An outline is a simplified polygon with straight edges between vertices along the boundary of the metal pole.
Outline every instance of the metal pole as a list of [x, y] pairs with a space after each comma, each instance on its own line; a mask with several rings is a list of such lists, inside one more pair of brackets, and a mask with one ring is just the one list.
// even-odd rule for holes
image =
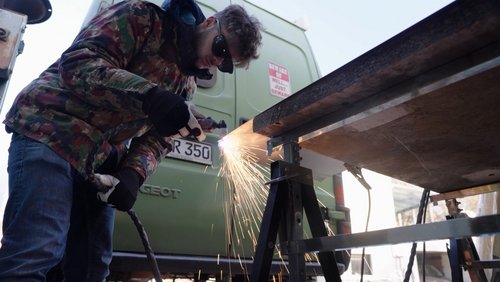
[[[305, 261], [304, 251], [298, 248], [298, 241], [304, 239], [303, 230], [303, 209], [301, 185], [298, 181], [288, 181], [289, 193], [289, 201], [285, 216], [286, 220], [287, 250], [289, 262], [290, 280], [292, 282], [301, 282], [306, 280]], [[294, 165], [300, 165], [300, 147], [296, 141], [291, 141], [283, 145], [284, 160]], [[285, 174], [293, 173], [285, 166]]]

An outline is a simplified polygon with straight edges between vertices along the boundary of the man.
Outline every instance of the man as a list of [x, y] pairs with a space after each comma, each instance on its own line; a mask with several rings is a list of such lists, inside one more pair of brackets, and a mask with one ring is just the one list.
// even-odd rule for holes
[[[2, 246], [0, 250], [0, 281], [44, 281], [47, 271], [62, 260], [65, 281], [103, 281], [107, 275], [112, 251], [111, 245], [114, 207], [125, 212], [133, 207], [140, 185], [156, 168], [161, 158], [171, 150], [171, 135], [193, 135], [201, 141], [204, 137], [199, 125], [185, 101], [191, 99], [196, 87], [195, 78], [210, 78], [209, 68], [216, 65], [220, 71], [233, 73], [233, 66], [248, 67], [249, 62], [258, 57], [258, 49], [261, 44], [260, 23], [239, 6], [232, 5], [210, 17], [206, 18], [193, 0], [166, 0], [161, 8], [150, 3], [134, 0], [119, 3], [100, 13], [83, 29], [62, 56], [18, 95], [4, 122], [7, 130], [13, 134], [9, 154], [9, 197], [4, 216]], [[96, 188], [102, 175], [111, 175], [115, 186], [107, 193]]]

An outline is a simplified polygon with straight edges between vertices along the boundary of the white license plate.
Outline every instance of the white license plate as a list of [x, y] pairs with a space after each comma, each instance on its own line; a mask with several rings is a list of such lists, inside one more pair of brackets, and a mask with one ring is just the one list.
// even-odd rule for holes
[[166, 156], [178, 159], [190, 161], [207, 165], [212, 165], [212, 148], [210, 144], [203, 143], [191, 141], [183, 139], [172, 139], [173, 150]]

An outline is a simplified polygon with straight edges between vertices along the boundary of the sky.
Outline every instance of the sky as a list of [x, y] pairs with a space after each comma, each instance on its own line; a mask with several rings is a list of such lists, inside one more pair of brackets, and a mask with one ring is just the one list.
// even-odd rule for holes
[[[362, 0], [250, 0], [254, 3], [291, 22], [303, 22], [308, 28], [306, 33], [322, 76], [327, 74], [359, 56], [450, 3], [450, 0], [420, 0], [416, 1], [398, 0], [380, 0], [376, 1]], [[23, 38], [25, 45], [24, 52], [17, 59], [0, 115], [2, 121], [18, 92], [41, 72], [57, 59], [62, 52], [68, 47], [80, 28], [91, 0], [50, 0], [53, 10], [51, 18], [44, 23], [33, 25], [28, 25]], [[0, 130], [0, 206], [0, 217], [3, 213], [3, 207], [7, 198], [8, 192], [6, 166], [7, 168], [7, 151], [11, 136]]]

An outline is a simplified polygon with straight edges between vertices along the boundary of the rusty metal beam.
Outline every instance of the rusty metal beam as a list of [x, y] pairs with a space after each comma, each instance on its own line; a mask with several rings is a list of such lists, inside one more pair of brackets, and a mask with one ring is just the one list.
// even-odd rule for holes
[[261, 136], [261, 141], [267, 138], [272, 147], [292, 139], [298, 139], [302, 147], [326, 158], [368, 169], [441, 193], [500, 182], [500, 95], [500, 2], [493, 0], [464, 0], [456, 1], [345, 65], [301, 90], [255, 117], [252, 126], [254, 132]]

